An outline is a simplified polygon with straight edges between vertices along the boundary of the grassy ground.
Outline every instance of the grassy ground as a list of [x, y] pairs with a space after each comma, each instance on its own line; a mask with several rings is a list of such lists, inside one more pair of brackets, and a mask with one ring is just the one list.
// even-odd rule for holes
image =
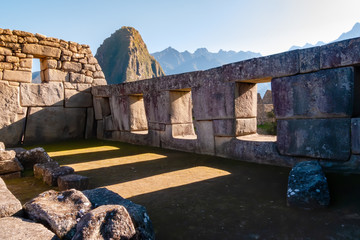
[[[91, 141], [69, 141], [42, 145], [52, 158], [62, 165], [72, 166], [78, 173], [91, 177], [91, 187], [106, 187], [133, 201], [146, 207], [154, 225], [157, 239], [349, 239], [360, 239], [360, 190], [360, 177], [356, 175], [345, 176], [333, 174], [328, 174], [332, 200], [330, 208], [314, 211], [304, 211], [286, 207], [286, 187], [288, 174], [291, 169], [245, 163], [234, 160], [133, 145], [122, 143], [93, 140]], [[26, 172], [25, 177], [15, 180], [7, 180], [8, 187], [23, 203], [49, 188], [40, 181], [33, 178], [31, 172]]]

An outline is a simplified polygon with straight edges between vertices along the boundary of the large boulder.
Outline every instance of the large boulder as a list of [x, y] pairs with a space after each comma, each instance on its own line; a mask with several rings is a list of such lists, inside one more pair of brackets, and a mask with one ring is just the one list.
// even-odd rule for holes
[[287, 202], [289, 206], [292, 206], [305, 209], [312, 209], [325, 207], [329, 205], [330, 199], [329, 191], [326, 177], [318, 161], [307, 161], [298, 163], [294, 166], [289, 175], [288, 183], [287, 198]]
[[136, 233], [135, 228], [132, 221], [130, 216], [125, 207], [118, 205], [103, 205], [87, 213], [79, 222], [76, 227], [77, 231], [75, 235], [71, 240], [91, 240], [95, 239], [99, 240], [106, 239], [132, 239]]
[[76, 229], [75, 228], [77, 223], [91, 208], [91, 203], [83, 193], [74, 189], [72, 189], [67, 191], [59, 192], [52, 190], [45, 192], [28, 202], [24, 204], [24, 211], [28, 214], [29, 218], [37, 222], [41, 222], [47, 226], [61, 238], [67, 239], [71, 239], [75, 233]]
[[140, 205], [136, 204], [129, 200], [122, 198], [120, 195], [105, 188], [96, 188], [98, 189], [87, 190], [83, 191], [84, 195], [88, 198], [94, 207], [98, 207], [104, 205], [121, 205], [125, 207], [130, 215], [136, 230], [136, 235], [135, 239], [145, 239], [150, 240], [155, 239], [155, 235], [152, 223], [147, 213], [146, 208]]
[[33, 222], [27, 219], [18, 218], [14, 217], [5, 217], [0, 219], [0, 239], [5, 240], [24, 240], [22, 239], [31, 240], [55, 240], [60, 239], [56, 235], [41, 224]]
[[44, 149], [40, 147], [25, 151], [19, 151], [16, 155], [23, 167], [27, 169], [32, 169], [35, 164], [40, 163], [45, 163], [54, 161], [52, 160]]
[[[22, 213], [22, 206], [19, 200], [10, 192], [6, 186], [5, 182], [0, 177], [0, 218], [15, 215], [21, 215]], [[2, 239], [1, 236], [0, 239]]]

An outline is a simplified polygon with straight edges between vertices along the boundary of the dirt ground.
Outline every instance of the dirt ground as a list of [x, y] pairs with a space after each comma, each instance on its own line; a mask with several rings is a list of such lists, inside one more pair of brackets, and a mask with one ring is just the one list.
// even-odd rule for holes
[[[327, 174], [332, 199], [330, 208], [313, 211], [298, 210], [286, 206], [286, 191], [287, 179], [290, 169], [249, 163], [222, 158], [133, 145], [123, 143], [92, 140], [94, 141], [71, 141], [42, 145], [52, 158], [61, 164], [71, 166], [80, 174], [91, 177], [91, 188], [106, 187], [133, 201], [146, 207], [154, 226], [157, 239], [163, 240], [174, 239], [313, 239], [360, 239], [360, 175]], [[23, 203], [49, 188], [40, 181], [33, 178], [31, 171], [26, 171], [22, 179], [6, 180], [8, 187]]]

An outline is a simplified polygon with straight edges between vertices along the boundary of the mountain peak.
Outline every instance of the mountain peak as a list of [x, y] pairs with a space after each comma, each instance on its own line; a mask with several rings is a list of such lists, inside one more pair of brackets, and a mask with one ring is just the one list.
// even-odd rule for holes
[[139, 32], [134, 27], [122, 27], [116, 31], [108, 38], [104, 40], [103, 44], [99, 47], [95, 56], [98, 60], [99, 63], [102, 68], [108, 83], [112, 84], [140, 80], [165, 75], [158, 62], [150, 55], [144, 42]]

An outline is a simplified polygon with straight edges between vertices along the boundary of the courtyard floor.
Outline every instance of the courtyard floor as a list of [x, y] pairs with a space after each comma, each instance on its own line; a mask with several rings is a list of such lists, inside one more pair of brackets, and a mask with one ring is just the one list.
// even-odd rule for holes
[[[42, 145], [52, 158], [61, 164], [73, 167], [77, 173], [90, 177], [91, 188], [105, 187], [136, 203], [146, 207], [154, 226], [156, 238], [160, 240], [177, 239], [288, 239], [360, 239], [360, 175], [327, 174], [331, 195], [331, 206], [326, 209], [307, 211], [286, 207], [287, 180], [290, 169], [278, 167], [246, 163], [239, 161], [211, 156], [201, 155], [116, 142], [92, 140], [90, 141], [68, 141]], [[24, 203], [44, 191], [51, 189], [39, 180], [33, 178], [31, 171], [26, 171], [21, 179], [6, 180], [8, 188]], [[24, 146], [29, 149], [36, 146]]]

